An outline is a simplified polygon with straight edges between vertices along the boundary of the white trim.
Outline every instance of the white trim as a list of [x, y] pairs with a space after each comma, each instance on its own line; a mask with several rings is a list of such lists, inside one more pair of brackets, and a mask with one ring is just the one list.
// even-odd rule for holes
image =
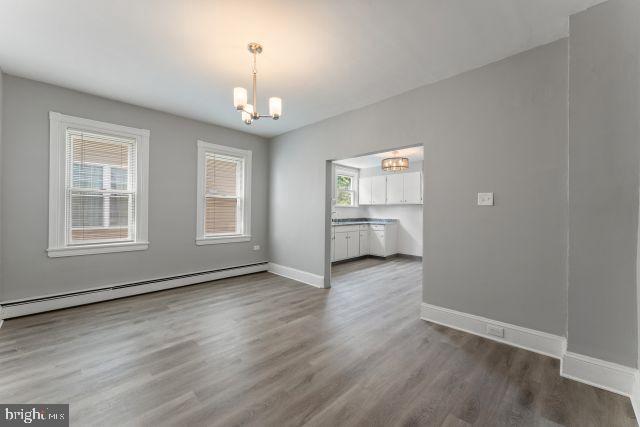
[[[6, 306], [7, 302], [3, 302], [4, 306], [0, 305], [0, 319], [4, 319], [75, 306], [104, 301], [140, 294], [179, 287], [231, 277], [240, 276], [258, 272], [267, 271], [267, 263], [259, 263], [261, 264], [224, 269], [207, 273], [171, 279], [152, 283], [148, 283], [122, 288], [114, 288], [123, 284], [99, 288], [89, 289], [82, 291], [87, 293], [76, 295], [60, 295], [57, 299], [55, 295], [50, 295], [40, 298], [52, 298], [38, 301], [27, 301], [23, 304]], [[20, 299], [9, 303], [21, 302]]]
[[[421, 319], [474, 334], [486, 338], [555, 358], [560, 359], [564, 353], [566, 341], [563, 337], [494, 320], [425, 303], [421, 304]], [[487, 334], [486, 332], [489, 325], [504, 328], [504, 337], [502, 338]]]
[[[52, 257], [68, 256], [147, 249], [148, 245], [148, 188], [149, 166], [149, 130], [130, 127], [60, 114], [56, 112], [50, 111], [50, 149], [49, 172], [49, 232], [47, 253]], [[67, 244], [65, 225], [65, 198], [66, 130], [71, 127], [94, 132], [112, 134], [117, 136], [135, 139], [136, 143], [136, 211], [135, 228], [136, 232], [135, 241], [124, 244], [120, 242], [72, 246]]]
[[[197, 140], [197, 187], [196, 218], [196, 245], [202, 245], [244, 242], [251, 240], [251, 195], [252, 151], [210, 143], [202, 140]], [[205, 167], [206, 155], [208, 152], [220, 155], [226, 155], [237, 158], [241, 158], [243, 160], [242, 205], [242, 234], [238, 235], [218, 236], [206, 236], [204, 233], [204, 223], [205, 175]]]
[[632, 397], [636, 388], [637, 374], [637, 369], [579, 354], [570, 352], [566, 352], [561, 360], [560, 371], [561, 376], [610, 391], [619, 394]]
[[148, 249], [149, 243], [147, 242], [130, 242], [120, 243], [117, 242], [113, 243], [97, 244], [68, 247], [47, 249], [48, 257], [58, 257], [75, 256], [106, 253], [123, 252], [144, 250]]
[[231, 236], [204, 237], [206, 238], [196, 240], [196, 245], [204, 245], [219, 244], [232, 243], [243, 242], [247, 242], [251, 240], [251, 236], [243, 235], [233, 235]]
[[633, 392], [630, 398], [631, 402], [634, 413], [637, 420], [640, 420], [640, 373], [637, 369], [634, 376]]
[[284, 277], [319, 288], [324, 288], [325, 286], [323, 276], [304, 271], [270, 262], [268, 267], [268, 271], [274, 274]]

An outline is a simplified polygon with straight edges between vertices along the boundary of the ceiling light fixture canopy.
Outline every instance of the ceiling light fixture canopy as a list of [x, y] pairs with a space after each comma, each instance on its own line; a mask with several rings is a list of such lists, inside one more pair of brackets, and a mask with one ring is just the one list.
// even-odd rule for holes
[[281, 117], [282, 111], [282, 100], [278, 97], [269, 97], [269, 115], [262, 115], [258, 113], [257, 106], [257, 74], [256, 61], [257, 55], [261, 53], [264, 48], [258, 43], [253, 42], [248, 44], [248, 49], [253, 56], [252, 71], [252, 75], [253, 91], [252, 96], [253, 104], [248, 104], [248, 94], [246, 89], [242, 87], [234, 87], [234, 105], [237, 111], [241, 111], [241, 115], [242, 119], [247, 125], [251, 125], [253, 121], [262, 118], [270, 118], [277, 120]]
[[409, 159], [405, 157], [389, 157], [391, 158], [386, 158], [382, 160], [382, 165], [381, 163], [382, 170], [387, 171], [401, 171], [409, 169]]

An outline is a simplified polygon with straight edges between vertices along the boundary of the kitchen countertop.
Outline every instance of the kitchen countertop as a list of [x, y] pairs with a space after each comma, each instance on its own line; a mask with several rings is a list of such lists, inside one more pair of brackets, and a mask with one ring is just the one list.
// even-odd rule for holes
[[345, 218], [343, 219], [336, 219], [332, 220], [332, 226], [352, 225], [367, 224], [379, 225], [394, 224], [399, 221], [396, 219], [390, 219], [368, 218]]

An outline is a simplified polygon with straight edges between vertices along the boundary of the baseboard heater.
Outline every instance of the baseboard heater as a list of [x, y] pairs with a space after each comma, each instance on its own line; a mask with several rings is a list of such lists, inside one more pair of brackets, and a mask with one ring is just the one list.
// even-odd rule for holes
[[0, 319], [5, 319], [37, 313], [109, 300], [184, 286], [221, 279], [231, 277], [244, 275], [268, 270], [268, 262], [250, 264], [167, 277], [109, 286], [81, 291], [59, 294], [43, 297], [0, 303]]

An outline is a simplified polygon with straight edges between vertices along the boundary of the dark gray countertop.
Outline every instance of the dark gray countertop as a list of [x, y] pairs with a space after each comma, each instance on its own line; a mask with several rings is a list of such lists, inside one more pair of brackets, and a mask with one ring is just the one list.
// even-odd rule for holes
[[346, 218], [342, 219], [336, 219], [332, 220], [332, 225], [336, 226], [345, 225], [350, 225], [369, 224], [380, 225], [393, 224], [399, 221], [396, 219], [391, 219], [369, 218]]

